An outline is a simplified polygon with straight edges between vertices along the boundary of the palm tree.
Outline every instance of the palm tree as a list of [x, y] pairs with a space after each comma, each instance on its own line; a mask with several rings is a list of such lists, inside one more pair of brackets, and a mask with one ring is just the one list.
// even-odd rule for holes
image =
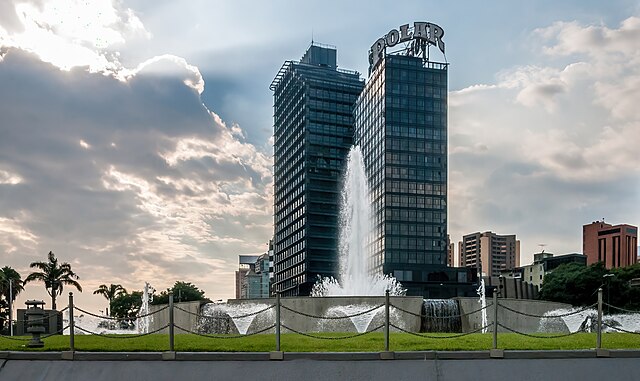
[[81, 292], [83, 291], [80, 285], [76, 280], [80, 278], [73, 272], [69, 263], [65, 262], [59, 264], [58, 260], [53, 252], [50, 251], [48, 255], [48, 262], [34, 262], [30, 264], [30, 268], [36, 268], [42, 271], [38, 272], [34, 272], [28, 275], [24, 282], [25, 284], [34, 281], [40, 281], [44, 282], [47, 291], [52, 299], [52, 309], [56, 310], [56, 297], [62, 294], [64, 285], [72, 285]]
[[111, 316], [113, 308], [112, 304], [114, 299], [118, 296], [122, 295], [127, 293], [126, 289], [119, 284], [111, 284], [108, 286], [102, 283], [92, 294], [103, 295], [109, 302], [109, 315]]
[[11, 306], [20, 292], [24, 290], [21, 275], [14, 269], [8, 266], [5, 266], [0, 269], [0, 305], [4, 311], [0, 315], [2, 320], [2, 325], [4, 325], [4, 319], [9, 317]]

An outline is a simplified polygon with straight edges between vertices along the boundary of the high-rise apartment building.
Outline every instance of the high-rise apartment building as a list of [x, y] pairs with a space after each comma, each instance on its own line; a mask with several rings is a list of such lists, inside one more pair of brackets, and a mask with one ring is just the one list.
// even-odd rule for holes
[[632, 265], [638, 262], [638, 242], [637, 244], [638, 227], [626, 224], [613, 225], [600, 221], [596, 221], [583, 226], [583, 254], [587, 256], [587, 265], [599, 262], [603, 262], [606, 268], [610, 269]]
[[478, 269], [482, 276], [499, 276], [502, 271], [514, 269], [520, 265], [520, 241], [516, 239], [516, 235], [499, 235], [490, 231], [481, 233], [477, 232], [463, 236], [463, 240], [459, 244], [460, 266], [468, 267]]
[[312, 43], [300, 61], [286, 61], [269, 87], [274, 93], [274, 189], [274, 291], [280, 292], [283, 296], [308, 295], [319, 276], [337, 276], [337, 268], [339, 190], [346, 157], [353, 142], [353, 110], [354, 104], [364, 85], [359, 73], [338, 68], [336, 47]]

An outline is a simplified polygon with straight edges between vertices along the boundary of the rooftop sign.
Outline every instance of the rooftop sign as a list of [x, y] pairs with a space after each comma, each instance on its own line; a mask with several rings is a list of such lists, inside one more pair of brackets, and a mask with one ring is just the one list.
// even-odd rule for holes
[[411, 42], [406, 46], [408, 55], [417, 56], [421, 54], [425, 56], [429, 45], [437, 46], [444, 55], [445, 49], [445, 44], [442, 40], [444, 33], [443, 29], [436, 24], [425, 22], [414, 22], [413, 28], [407, 24], [400, 26], [399, 30], [393, 29], [384, 36], [378, 39], [372, 46], [369, 53], [370, 68], [374, 67], [380, 59], [384, 57], [387, 47], [393, 47], [400, 43]]

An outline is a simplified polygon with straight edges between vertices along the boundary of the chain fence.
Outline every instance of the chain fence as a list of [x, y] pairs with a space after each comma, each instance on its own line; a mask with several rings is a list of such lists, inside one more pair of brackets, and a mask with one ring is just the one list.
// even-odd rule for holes
[[[540, 319], [564, 318], [580, 314], [595, 307], [598, 312], [597, 322], [594, 315], [590, 315], [592, 331], [596, 327], [597, 339], [596, 348], [601, 348], [601, 334], [604, 327], [617, 331], [636, 335], [640, 334], [616, 322], [602, 321], [602, 311], [604, 306], [628, 313], [640, 313], [640, 312], [618, 307], [602, 301], [602, 291], [599, 289], [597, 303], [564, 313], [550, 314], [539, 314], [522, 311], [507, 305], [504, 301], [499, 302], [495, 295], [492, 303], [468, 312], [459, 312], [444, 316], [430, 316], [423, 309], [419, 314], [391, 303], [387, 295], [383, 304], [371, 306], [362, 306], [364, 310], [337, 316], [317, 315], [282, 304], [277, 296], [276, 303], [252, 312], [233, 316], [224, 311], [227, 316], [210, 316], [174, 305], [172, 297], [169, 304], [155, 311], [133, 316], [123, 319], [116, 317], [99, 315], [73, 305], [71, 295], [69, 305], [60, 311], [20, 320], [20, 323], [43, 323], [53, 317], [60, 317], [64, 311], [74, 311], [100, 319], [120, 321], [125, 320], [135, 320], [163, 313], [166, 317], [168, 312], [169, 322], [156, 329], [136, 334], [116, 334], [105, 331], [98, 332], [74, 323], [73, 314], [69, 314], [69, 324], [60, 330], [41, 336], [42, 339], [64, 333], [68, 328], [70, 340], [69, 347], [74, 350], [74, 336], [76, 331], [91, 335], [112, 339], [133, 339], [155, 334], [168, 329], [169, 337], [169, 350], [174, 351], [174, 330], [212, 339], [238, 339], [265, 333], [275, 328], [276, 350], [280, 351], [280, 328], [298, 335], [321, 340], [346, 340], [370, 334], [384, 328], [385, 350], [389, 349], [389, 337], [391, 328], [401, 333], [424, 339], [454, 339], [478, 333], [493, 335], [493, 349], [498, 348], [498, 330], [537, 339], [559, 339], [587, 332], [587, 327], [584, 322], [575, 332], [553, 334], [533, 332], [521, 324], [513, 324], [519, 320], [513, 320], [506, 312], [518, 316], [523, 316]], [[286, 319], [291, 319], [292, 315], [311, 319], [332, 320], [350, 319], [377, 312], [382, 309], [384, 316], [384, 322], [362, 332], [350, 334], [319, 334], [311, 329], [295, 329], [289, 320], [281, 321], [280, 312], [284, 311], [288, 313]], [[174, 321], [175, 311], [197, 318], [200, 324], [204, 319], [225, 320], [241, 319], [253, 317], [275, 308], [275, 321], [267, 326], [244, 334], [202, 333], [202, 327], [194, 328]], [[430, 334], [429, 328], [422, 325], [425, 319], [461, 319], [473, 315], [477, 315], [465, 322], [464, 327], [472, 326], [479, 312], [488, 312], [490, 307], [493, 317], [483, 315], [483, 326], [463, 333], [463, 326], [459, 325], [442, 334]], [[400, 315], [389, 313], [392, 309], [420, 319], [421, 328], [416, 331], [409, 329], [399, 322]], [[0, 340], [28, 341], [32, 339], [24, 336], [18, 337], [0, 335]], [[373, 317], [369, 315], [370, 321], [377, 321]], [[499, 310], [504, 310], [500, 315]]]
[[597, 306], [597, 303], [587, 306], [575, 311], [571, 311], [567, 313], [555, 315], [539, 315], [535, 314], [527, 313], [513, 309], [501, 303], [498, 303], [499, 307], [516, 314], [536, 318], [543, 318], [547, 319], [556, 318], [560, 318], [575, 315], [583, 312]]
[[175, 324], [174, 327], [184, 332], [207, 338], [214, 339], [237, 339], [251, 336], [259, 334], [266, 332], [271, 329], [275, 328], [275, 324], [267, 327], [250, 333], [235, 335], [228, 335], [222, 336], [211, 334], [207, 334], [198, 332], [188, 329], [183, 328]]
[[394, 305], [390, 303], [390, 306], [402, 312], [416, 317], [425, 318], [447, 319], [449, 318], [453, 319], [454, 318], [460, 318], [474, 314], [483, 311], [494, 305], [491, 302], [490, 304], [475, 310], [468, 312], [459, 314], [455, 314], [446, 316], [429, 316], [426, 314], [421, 314], [423, 313], [417, 314], [415, 313]]
[[498, 322], [498, 326], [510, 332], [518, 334], [523, 336], [540, 339], [550, 339], [566, 337], [575, 335], [579, 333], [584, 333], [584, 330], [577, 330], [577, 331], [564, 334], [560, 334], [546, 335], [536, 333], [534, 334], [522, 332], [511, 328], [504, 325]]
[[74, 326], [74, 328], [87, 334], [112, 339], [132, 339], [147, 336], [152, 334], [157, 333], [169, 327], [169, 324], [168, 324], [152, 331], [147, 332], [138, 334], [116, 334], [100, 333], [91, 331], [83, 328], [79, 326]]
[[372, 312], [380, 308], [385, 306], [385, 303], [380, 305], [376, 306], [364, 311], [363, 311], [349, 315], [335, 316], [325, 316], [319, 315], [321, 316], [309, 314], [299, 311], [292, 309], [283, 305], [279, 306], [282, 308], [295, 314], [307, 317], [316, 319], [333, 320], [337, 320], [351, 318], [364, 315]]
[[286, 329], [294, 333], [304, 336], [316, 339], [327, 340], [344, 340], [353, 338], [363, 336], [382, 329], [385, 325], [381, 325], [370, 330], [350, 335], [334, 337], [332, 336], [323, 336], [310, 334], [306, 332], [299, 331], [287, 326], [288, 325], [281, 324], [281, 327]]
[[438, 336], [419, 333], [407, 330], [393, 324], [390, 324], [390, 326], [404, 333], [423, 338], [434, 339], [446, 339], [457, 338], [469, 335], [483, 331], [494, 325], [491, 323], [487, 325], [478, 329], [463, 333], [451, 335], [438, 335]]
[[620, 307], [615, 306], [605, 302], [604, 301], [603, 305], [620, 311], [628, 313], [640, 313], [640, 310], [631, 310]]
[[639, 335], [640, 335], [640, 332], [626, 330], [617, 326], [616, 326], [603, 322], [602, 325], [618, 331], [630, 334]]
[[174, 306], [173, 308], [189, 315], [195, 316], [201, 319], [223, 320], [232, 319], [239, 319], [254, 316], [269, 310], [277, 306], [275, 305], [270, 305], [258, 311], [241, 315], [233, 316], [228, 315], [223, 317], [217, 316], [209, 316], [196, 313], [186, 310], [178, 306]]

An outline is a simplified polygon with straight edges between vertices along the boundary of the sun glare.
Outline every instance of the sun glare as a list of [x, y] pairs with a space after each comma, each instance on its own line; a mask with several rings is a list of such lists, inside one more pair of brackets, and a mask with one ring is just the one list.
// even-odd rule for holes
[[0, 29], [0, 45], [19, 48], [37, 54], [42, 60], [53, 64], [63, 70], [69, 70], [74, 67], [85, 66], [92, 72], [116, 73], [121, 67], [114, 50], [118, 45], [125, 43], [125, 37], [130, 34], [140, 32], [146, 33], [140, 20], [130, 11], [120, 11], [115, 8], [111, 0], [74, 1], [64, 0], [53, 0], [39, 6], [28, 3], [18, 3], [15, 7], [16, 13], [23, 31], [12, 33]]

